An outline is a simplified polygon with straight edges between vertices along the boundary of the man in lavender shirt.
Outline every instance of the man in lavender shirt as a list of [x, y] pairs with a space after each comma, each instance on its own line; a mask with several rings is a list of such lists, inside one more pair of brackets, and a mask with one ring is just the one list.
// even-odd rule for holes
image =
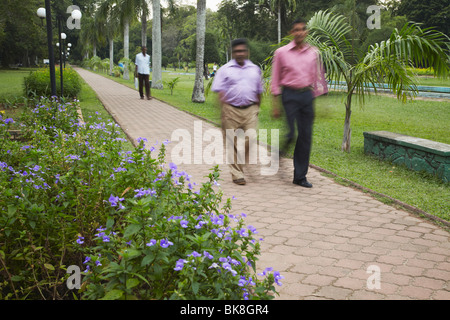
[[[225, 139], [228, 139], [227, 146], [231, 145], [234, 146], [234, 160], [229, 166], [233, 182], [240, 185], [246, 184], [243, 166], [243, 162], [247, 163], [249, 161], [240, 161], [237, 154], [236, 143], [234, 142], [235, 136], [231, 137], [234, 141], [229, 144], [230, 136], [226, 131], [242, 129], [245, 132], [254, 130], [255, 133], [258, 123], [258, 118], [261, 95], [263, 91], [262, 78], [262, 74], [260, 68], [248, 60], [248, 42], [244, 39], [237, 39], [232, 41], [232, 59], [218, 70], [212, 85], [211, 90], [218, 93], [219, 101], [221, 107], [222, 117], [222, 128]], [[245, 151], [246, 158], [248, 158], [249, 142], [248, 136], [246, 136]]]
[[280, 95], [285, 112], [289, 129], [285, 146], [286, 149], [294, 140], [295, 132], [295, 124], [297, 124], [297, 139], [294, 151], [294, 176], [293, 183], [310, 189], [313, 185], [308, 181], [306, 177], [308, 170], [311, 146], [312, 142], [312, 133], [314, 117], [314, 98], [320, 95], [328, 92], [327, 85], [324, 75], [322, 63], [320, 59], [319, 51], [304, 41], [307, 35], [306, 21], [299, 19], [292, 23], [291, 33], [294, 37], [293, 41], [275, 51], [272, 67], [271, 90], [273, 97], [273, 117], [280, 117], [280, 109], [279, 105]]

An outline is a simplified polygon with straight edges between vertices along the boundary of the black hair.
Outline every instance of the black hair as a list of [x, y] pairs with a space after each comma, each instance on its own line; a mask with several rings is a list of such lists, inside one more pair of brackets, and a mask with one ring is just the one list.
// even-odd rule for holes
[[304, 19], [300, 17], [296, 19], [292, 22], [291, 27], [291, 28], [295, 27], [293, 26], [297, 24], [304, 23], [306, 26], [307, 22], [305, 19]]
[[240, 38], [233, 40], [231, 43], [231, 47], [233, 48], [238, 45], [244, 45], [248, 46], [248, 41], [244, 38]]

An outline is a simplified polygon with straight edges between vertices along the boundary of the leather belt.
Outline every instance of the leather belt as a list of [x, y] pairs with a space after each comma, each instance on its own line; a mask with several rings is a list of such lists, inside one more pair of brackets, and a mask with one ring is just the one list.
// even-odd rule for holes
[[305, 92], [313, 90], [314, 89], [310, 86], [307, 87], [300, 88], [296, 88], [286, 87], [284, 88], [292, 91], [303, 93], [304, 92]]
[[229, 104], [232, 105], [230, 106], [241, 109], [245, 109], [250, 107], [255, 104], [253, 104], [252, 102], [252, 104], [241, 106], [237, 106]]

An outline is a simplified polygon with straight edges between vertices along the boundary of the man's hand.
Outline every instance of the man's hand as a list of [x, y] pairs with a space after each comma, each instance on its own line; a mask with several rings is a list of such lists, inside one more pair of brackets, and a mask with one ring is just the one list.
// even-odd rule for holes
[[272, 99], [272, 117], [276, 119], [280, 117], [281, 115], [280, 97], [279, 95], [275, 96], [275, 94]]

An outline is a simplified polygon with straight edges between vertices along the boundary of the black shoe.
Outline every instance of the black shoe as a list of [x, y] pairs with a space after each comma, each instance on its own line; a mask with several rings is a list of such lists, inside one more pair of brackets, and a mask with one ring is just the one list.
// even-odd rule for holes
[[299, 180], [295, 180], [294, 178], [293, 183], [294, 184], [296, 184], [303, 187], [308, 188], [312, 188], [312, 184], [309, 182], [308, 182], [306, 178], [305, 179]]
[[243, 178], [239, 178], [241, 179], [237, 179], [233, 180], [234, 183], [240, 185], [245, 185], [246, 183], [245, 179]]

